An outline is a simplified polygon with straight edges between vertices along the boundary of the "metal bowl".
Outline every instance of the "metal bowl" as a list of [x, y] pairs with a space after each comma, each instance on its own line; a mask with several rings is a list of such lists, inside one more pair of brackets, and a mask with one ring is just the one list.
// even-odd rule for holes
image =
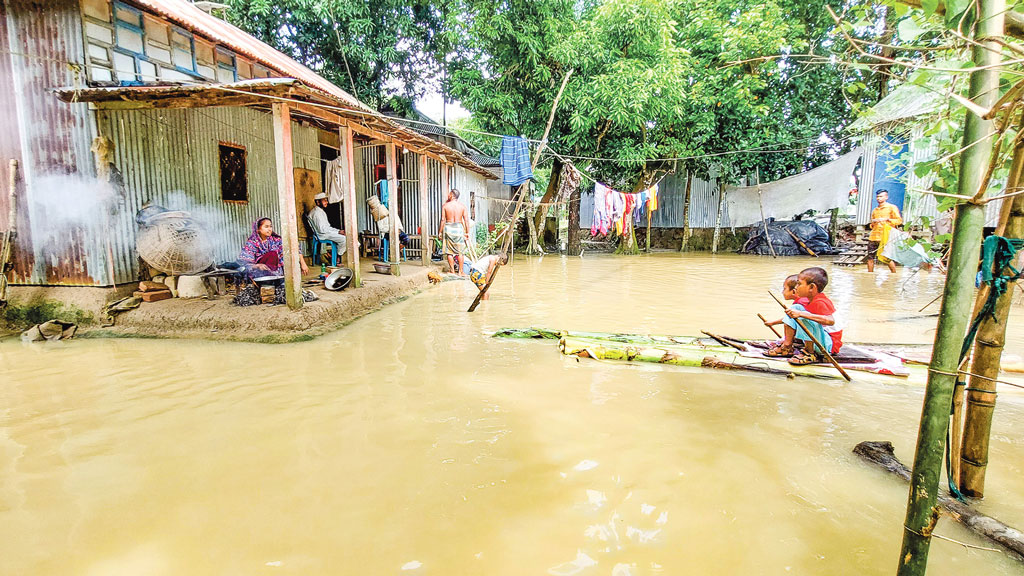
[[324, 285], [325, 289], [332, 291], [340, 291], [347, 287], [352, 281], [354, 277], [354, 272], [348, 268], [338, 268], [325, 278]]
[[373, 264], [375, 272], [382, 274], [391, 274], [391, 266], [386, 263], [375, 263]]

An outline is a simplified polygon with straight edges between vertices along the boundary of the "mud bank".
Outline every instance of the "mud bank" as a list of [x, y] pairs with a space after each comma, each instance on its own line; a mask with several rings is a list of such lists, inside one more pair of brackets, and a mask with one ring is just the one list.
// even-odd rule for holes
[[240, 307], [233, 304], [231, 296], [222, 296], [215, 299], [174, 299], [142, 304], [139, 308], [118, 315], [115, 326], [103, 327], [91, 319], [100, 317], [99, 310], [106, 299], [96, 298], [86, 301], [72, 289], [63, 288], [45, 295], [33, 293], [31, 302], [75, 302], [75, 310], [87, 310], [80, 317], [87, 319], [77, 337], [96, 338], [177, 338], [242, 341], [268, 343], [304, 341], [337, 329], [386, 305], [400, 301], [429, 287], [427, 272], [441, 268], [402, 263], [402, 276], [375, 274], [370, 264], [362, 272], [363, 285], [359, 288], [348, 288], [340, 292], [326, 291], [321, 284], [310, 289], [319, 297], [318, 301], [305, 303], [301, 310], [294, 312], [283, 305], [273, 306], [263, 305]]

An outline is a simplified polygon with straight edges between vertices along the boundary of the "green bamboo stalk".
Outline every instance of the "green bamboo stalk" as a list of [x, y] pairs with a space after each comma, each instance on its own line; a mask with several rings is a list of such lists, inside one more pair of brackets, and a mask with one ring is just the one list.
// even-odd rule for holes
[[[1005, 343], [1005, 336], [1014, 287], [1012, 282], [1007, 291], [997, 300], [993, 318], [989, 317], [982, 321], [976, 339], [970, 372], [977, 376], [971, 376], [967, 393], [963, 440], [960, 455], [960, 489], [966, 495], [979, 498], [984, 496], [984, 486], [987, 467], [991, 426], [996, 400], [996, 383], [993, 379], [998, 378], [1001, 356]], [[1005, 213], [1006, 219], [996, 232], [1007, 238], [1024, 238], [1024, 196], [1016, 196]], [[1019, 170], [1015, 173], [1011, 170], [1011, 177], [1019, 175], [1020, 165], [1024, 155], [1024, 147], [1019, 147], [1015, 150], [1014, 167]]]
[[[950, 407], [959, 361], [959, 354], [969, 321], [984, 221], [984, 208], [977, 204], [965, 203], [957, 206], [949, 264], [919, 429], [905, 519], [902, 545], [897, 572], [898, 576], [924, 576], [926, 569], [932, 531], [938, 516], [936, 505], [950, 415]], [[1005, 0], [979, 0], [978, 17], [974, 36], [978, 41], [973, 49], [973, 59], [978, 69], [971, 74], [969, 98], [984, 109], [991, 108], [999, 95], [998, 86], [1001, 49], [997, 42], [1003, 36]], [[961, 157], [958, 190], [960, 194], [973, 197], [982, 184], [994, 143], [992, 136], [992, 123], [968, 110], [965, 124], [963, 142], [966, 148]]]

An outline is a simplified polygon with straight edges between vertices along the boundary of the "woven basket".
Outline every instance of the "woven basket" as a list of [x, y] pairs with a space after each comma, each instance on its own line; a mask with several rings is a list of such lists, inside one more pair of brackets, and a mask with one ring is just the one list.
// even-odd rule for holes
[[381, 220], [389, 215], [388, 208], [384, 207], [377, 196], [370, 196], [367, 200], [367, 204], [375, 221]]
[[136, 244], [139, 256], [148, 264], [155, 269], [170, 275], [186, 275], [198, 273], [210, 267], [214, 261], [212, 245], [206, 232], [188, 213], [179, 211], [162, 213], [149, 218], [140, 229]]

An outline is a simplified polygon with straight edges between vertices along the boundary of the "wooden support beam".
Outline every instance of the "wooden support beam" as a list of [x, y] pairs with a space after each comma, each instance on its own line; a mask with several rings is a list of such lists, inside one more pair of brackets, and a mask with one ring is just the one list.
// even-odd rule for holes
[[430, 241], [429, 224], [430, 207], [429, 198], [429, 182], [428, 159], [426, 155], [420, 154], [418, 161], [419, 171], [419, 180], [418, 184], [419, 200], [419, 225], [421, 248], [421, 261], [424, 266], [428, 266], [430, 263], [432, 248]]
[[347, 238], [347, 249], [349, 265], [353, 271], [353, 278], [352, 285], [355, 289], [361, 286], [361, 279], [358, 242], [359, 238], [358, 215], [354, 169], [354, 151], [353, 132], [349, 126], [342, 126], [339, 130], [343, 156], [345, 160], [346, 181], [345, 198], [345, 227]]
[[302, 308], [300, 264], [301, 253], [299, 248], [294, 186], [292, 137], [291, 130], [291, 118], [289, 104], [276, 101], [273, 105], [273, 116], [280, 216], [280, 226], [283, 243], [286, 302], [290, 309], [297, 310]]
[[400, 276], [400, 241], [398, 229], [399, 214], [398, 210], [399, 200], [396, 154], [396, 145], [392, 142], [385, 145], [386, 159], [386, 170], [389, 199], [388, 203], [389, 219], [389, 256], [392, 276]]

